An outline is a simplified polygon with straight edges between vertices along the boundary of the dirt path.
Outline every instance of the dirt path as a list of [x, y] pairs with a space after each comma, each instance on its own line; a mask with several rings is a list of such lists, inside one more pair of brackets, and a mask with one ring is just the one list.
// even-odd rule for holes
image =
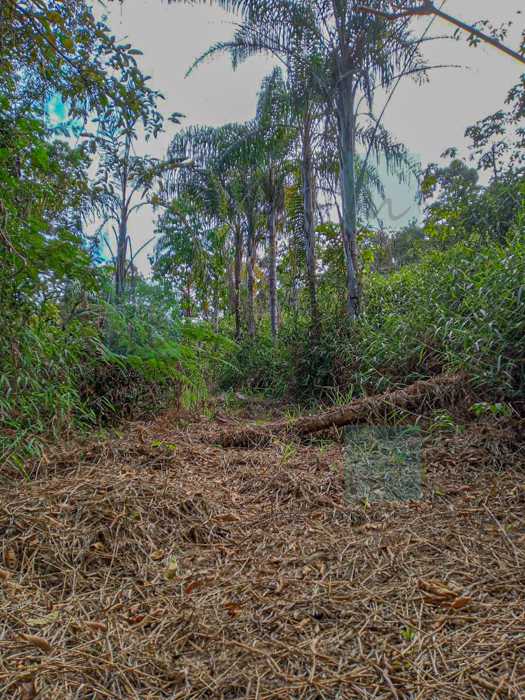
[[510, 467], [513, 432], [502, 429], [496, 439], [488, 428], [441, 439], [426, 451], [427, 477], [425, 499], [420, 503], [349, 508], [343, 497], [342, 448], [334, 443], [274, 443], [261, 450], [226, 449], [209, 445], [209, 434], [220, 426], [205, 419], [183, 423], [168, 415], [150, 424], [135, 424], [120, 438], [54, 456], [32, 482], [0, 486], [0, 529], [4, 559], [0, 575], [0, 697], [71, 699], [136, 698], [415, 698], [419, 699], [525, 698], [525, 496], [523, 473]]

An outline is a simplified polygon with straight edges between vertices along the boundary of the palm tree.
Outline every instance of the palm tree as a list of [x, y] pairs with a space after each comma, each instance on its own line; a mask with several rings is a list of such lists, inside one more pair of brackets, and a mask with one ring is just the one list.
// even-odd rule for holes
[[[196, 61], [194, 66], [218, 52], [230, 52], [234, 67], [258, 52], [266, 52], [278, 57], [290, 71], [302, 67], [326, 105], [335, 115], [338, 148], [342, 215], [342, 236], [347, 270], [347, 307], [350, 318], [355, 318], [359, 312], [360, 298], [357, 257], [357, 202], [361, 185], [356, 178], [355, 159], [358, 140], [369, 138], [368, 149], [380, 151], [393, 143], [377, 137], [385, 130], [378, 129], [372, 111], [374, 93], [377, 87], [388, 88], [400, 75], [420, 72], [424, 67], [405, 18], [387, 20], [383, 17], [358, 11], [359, 5], [353, 0], [215, 0], [226, 10], [240, 12], [242, 20], [232, 40], [215, 44]], [[402, 160], [405, 155], [399, 145], [386, 151], [386, 156]], [[372, 0], [368, 5], [380, 11], [388, 8], [387, 0]], [[371, 128], [362, 128], [363, 119]], [[308, 53], [303, 52], [306, 44]]]
[[280, 69], [276, 68], [263, 82], [260, 90], [254, 127], [255, 131], [254, 136], [260, 147], [260, 154], [257, 158], [257, 168], [260, 178], [268, 224], [269, 292], [269, 308], [272, 337], [276, 339], [278, 323], [277, 296], [277, 234], [278, 222], [283, 217], [285, 184], [291, 169], [290, 157], [292, 153], [295, 131], [291, 123], [287, 88]]
[[177, 134], [170, 146], [169, 159], [190, 159], [194, 164], [191, 170], [173, 172], [166, 178], [161, 199], [170, 216], [179, 215], [177, 204], [181, 199], [192, 198], [194, 209], [199, 219], [199, 226], [211, 231], [225, 225], [232, 238], [234, 278], [233, 300], [236, 338], [241, 336], [241, 307], [240, 300], [243, 248], [245, 243], [246, 255], [246, 322], [248, 333], [252, 338], [255, 334], [255, 311], [254, 307], [255, 285], [256, 243], [257, 233], [260, 227], [262, 193], [260, 176], [257, 166], [262, 148], [261, 142], [253, 123], [243, 124], [230, 124], [219, 127], [191, 127]]

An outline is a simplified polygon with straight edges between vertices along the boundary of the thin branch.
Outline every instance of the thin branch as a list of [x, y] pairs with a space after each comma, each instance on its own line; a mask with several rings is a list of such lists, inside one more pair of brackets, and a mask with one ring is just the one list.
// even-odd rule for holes
[[440, 18], [449, 23], [505, 53], [525, 65], [525, 56], [507, 46], [495, 38], [483, 32], [474, 26], [470, 25], [438, 8], [429, 0], [422, 0], [422, 5], [405, 8], [393, 13], [387, 13], [377, 9], [364, 6], [357, 6], [355, 10], [361, 12], [381, 17], [388, 20], [395, 20], [403, 17], [433, 15]]

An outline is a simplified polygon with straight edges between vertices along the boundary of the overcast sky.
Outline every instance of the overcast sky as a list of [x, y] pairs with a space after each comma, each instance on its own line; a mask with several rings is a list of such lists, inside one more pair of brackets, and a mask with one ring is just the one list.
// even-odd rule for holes
[[[254, 116], [257, 91], [262, 79], [272, 68], [272, 59], [255, 56], [233, 73], [227, 56], [208, 61], [185, 79], [185, 73], [194, 60], [213, 43], [230, 38], [234, 30], [235, 17], [205, 3], [194, 6], [178, 3], [168, 5], [166, 0], [125, 0], [123, 4], [110, 2], [108, 8], [110, 24], [118, 39], [125, 39], [145, 53], [139, 60], [142, 70], [152, 77], [150, 85], [164, 94], [167, 99], [159, 105], [166, 116], [175, 111], [186, 115], [183, 125], [197, 124], [218, 125], [228, 122], [248, 120]], [[407, 78], [401, 83], [386, 112], [384, 123], [423, 164], [437, 160], [448, 146], [465, 146], [464, 131], [467, 126], [502, 107], [507, 92], [518, 80], [524, 65], [488, 46], [469, 48], [465, 40], [459, 42], [445, 40], [427, 43], [424, 50], [431, 64], [455, 64], [463, 67], [432, 70], [428, 83], [420, 87]], [[447, 0], [444, 10], [469, 22], [489, 18], [495, 25], [510, 19], [516, 21], [515, 30], [507, 42], [516, 47], [525, 16], [515, 14], [524, 6], [522, 0]], [[388, 178], [387, 188], [394, 217], [406, 211], [403, 221], [418, 215], [411, 190]], [[150, 210], [142, 209], [131, 222], [130, 232], [136, 249], [153, 234], [154, 218]], [[168, 122], [167, 132], [153, 142], [138, 145], [146, 152], [160, 157], [164, 155], [175, 128]], [[450, 33], [450, 26], [436, 19], [431, 35]], [[419, 35], [424, 31], [429, 18], [414, 19], [414, 31]], [[151, 246], [137, 260], [141, 271], [148, 272], [147, 256]], [[389, 224], [388, 207], [384, 207], [381, 216]], [[380, 112], [382, 99], [377, 99], [376, 112]]]

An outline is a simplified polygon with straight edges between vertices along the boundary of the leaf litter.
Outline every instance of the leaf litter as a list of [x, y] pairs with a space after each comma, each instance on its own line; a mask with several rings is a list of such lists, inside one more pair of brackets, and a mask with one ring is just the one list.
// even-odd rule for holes
[[0, 487], [0, 524], [3, 564], [0, 577], [0, 698], [140, 699], [411, 698], [422, 700], [525, 697], [525, 507], [523, 425], [506, 420], [471, 426], [461, 433], [433, 435], [425, 448], [426, 481], [421, 502], [350, 505], [344, 499], [342, 446], [336, 442], [306, 439], [285, 443], [277, 436], [267, 445], [253, 449], [223, 448], [213, 445], [212, 435], [234, 418], [179, 417], [168, 414], [150, 423], [132, 423], [121, 437], [56, 449], [33, 469], [33, 482], [2, 480]]

